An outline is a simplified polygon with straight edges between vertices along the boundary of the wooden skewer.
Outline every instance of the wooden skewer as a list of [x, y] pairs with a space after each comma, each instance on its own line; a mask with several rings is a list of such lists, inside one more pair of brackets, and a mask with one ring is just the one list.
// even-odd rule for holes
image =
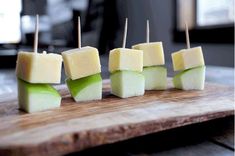
[[122, 47], [125, 48], [126, 46], [126, 40], [127, 34], [128, 22], [128, 18], [126, 18], [125, 22], [125, 26], [123, 39], [123, 43]]
[[149, 24], [149, 20], [147, 20], [146, 27], [146, 42], [149, 43], [149, 37], [150, 39], [149, 35], [150, 33]]
[[185, 22], [185, 31], [186, 37], [187, 49], [191, 48], [190, 47], [190, 42], [189, 35], [187, 22]]
[[78, 16], [78, 48], [81, 48], [81, 27], [80, 16]]
[[37, 53], [38, 51], [38, 38], [39, 24], [39, 16], [37, 13], [35, 23], [35, 28], [34, 41], [34, 53]]

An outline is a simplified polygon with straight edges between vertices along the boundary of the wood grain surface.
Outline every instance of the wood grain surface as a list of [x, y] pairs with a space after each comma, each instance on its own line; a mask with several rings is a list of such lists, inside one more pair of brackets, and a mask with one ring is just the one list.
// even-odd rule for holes
[[63, 98], [61, 108], [31, 114], [27, 114], [18, 110], [16, 95], [10, 94], [0, 96], [0, 155], [8, 156], [9, 155], [61, 155], [99, 145], [111, 143], [139, 136], [191, 124], [229, 116], [234, 114], [234, 95], [233, 88], [215, 84], [206, 84], [205, 91], [183, 91], [170, 88], [165, 91], [147, 91], [144, 96], [122, 99], [116, 97], [110, 94], [110, 87], [108, 81], [104, 81], [103, 99], [98, 101], [75, 103], [67, 91], [66, 86], [62, 85], [57, 87], [64, 98]]

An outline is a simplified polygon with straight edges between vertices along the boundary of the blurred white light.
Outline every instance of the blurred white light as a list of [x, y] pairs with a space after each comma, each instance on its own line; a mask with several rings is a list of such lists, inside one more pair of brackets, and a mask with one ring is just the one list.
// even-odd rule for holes
[[16, 43], [20, 42], [21, 38], [20, 23], [20, 12], [22, 8], [21, 4], [21, 0], [0, 0], [0, 39], [0, 43]]
[[229, 24], [234, 23], [234, 0], [198, 0], [197, 3], [197, 25], [200, 26], [221, 25], [224, 24]]

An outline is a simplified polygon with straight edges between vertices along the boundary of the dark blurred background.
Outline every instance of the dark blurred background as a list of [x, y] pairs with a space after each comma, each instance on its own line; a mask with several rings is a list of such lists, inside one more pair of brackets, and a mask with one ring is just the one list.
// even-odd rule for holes
[[[14, 68], [16, 59], [17, 52], [21, 50], [32, 51], [34, 32], [34, 23], [36, 14], [40, 14], [39, 50], [45, 50], [51, 52], [60, 53], [64, 50], [77, 47], [77, 16], [81, 16], [82, 28], [82, 47], [87, 45], [97, 47], [105, 66], [107, 65], [108, 54], [110, 49], [121, 46], [125, 18], [129, 17], [129, 24], [127, 40], [127, 47], [140, 42], [145, 42], [145, 27], [146, 19], [150, 19], [150, 41], [162, 41], [165, 53], [165, 57], [167, 64], [171, 64], [171, 53], [186, 47], [184, 29], [184, 22], [187, 21], [190, 31], [191, 47], [202, 45], [207, 66], [212, 65], [234, 67], [234, 0], [13, 0], [9, 1], [3, 1], [0, 6], [0, 68]], [[108, 68], [104, 66], [104, 71]]]

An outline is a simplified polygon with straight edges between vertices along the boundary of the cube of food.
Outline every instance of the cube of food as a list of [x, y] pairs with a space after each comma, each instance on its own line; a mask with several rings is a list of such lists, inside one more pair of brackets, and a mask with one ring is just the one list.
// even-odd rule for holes
[[52, 54], [28, 52], [19, 52], [18, 55], [17, 59], [16, 72], [17, 77], [21, 79], [30, 83], [60, 83], [61, 76], [62, 56], [58, 54]]
[[73, 80], [79, 79], [85, 77], [96, 74], [101, 72], [101, 68], [98, 50], [95, 48], [87, 46], [88, 47], [82, 47], [80, 50], [79, 48], [70, 50], [63, 52], [62, 53], [63, 58], [64, 62], [65, 72], [68, 77]]
[[116, 71], [122, 70], [126, 70], [133, 71], [142, 72], [143, 64], [143, 51], [141, 50], [136, 50], [124, 48], [118, 48], [110, 51], [109, 56], [109, 71], [112, 73]]
[[145, 79], [145, 90], [165, 90], [167, 87], [167, 69], [165, 67], [159, 66], [154, 66], [150, 67], [145, 67], [143, 70], [142, 74], [144, 75]]
[[201, 47], [194, 47], [196, 48], [184, 49], [177, 52], [172, 53], [172, 58], [174, 71], [184, 70], [200, 66], [205, 66], [204, 59]]
[[102, 79], [100, 74], [97, 74], [89, 76], [74, 80], [70, 79], [71, 78], [66, 79], [66, 83], [72, 96], [76, 102], [84, 101], [97, 100], [102, 98]]
[[164, 53], [163, 49], [162, 42], [153, 42], [149, 43], [143, 43], [132, 46], [133, 49], [142, 50], [143, 50], [143, 66], [145, 67], [159, 65], [163, 65], [165, 64]]
[[60, 107], [61, 101], [61, 97], [59, 93], [51, 86], [47, 84], [32, 84], [27, 82], [20, 79], [18, 79], [18, 100], [20, 109], [24, 110], [24, 111], [29, 113], [46, 110], [49, 109]]
[[111, 93], [119, 97], [124, 98], [128, 98], [128, 97], [144, 95], [145, 90], [144, 89], [145, 81], [144, 77], [141, 73], [133, 71], [119, 71], [112, 73], [110, 77], [111, 81]]
[[202, 90], [204, 89], [205, 77], [205, 72], [206, 68], [205, 66], [201, 66], [199, 67], [198, 67], [186, 70], [181, 72], [174, 76], [173, 81], [175, 88], [181, 89], [184, 90]]

